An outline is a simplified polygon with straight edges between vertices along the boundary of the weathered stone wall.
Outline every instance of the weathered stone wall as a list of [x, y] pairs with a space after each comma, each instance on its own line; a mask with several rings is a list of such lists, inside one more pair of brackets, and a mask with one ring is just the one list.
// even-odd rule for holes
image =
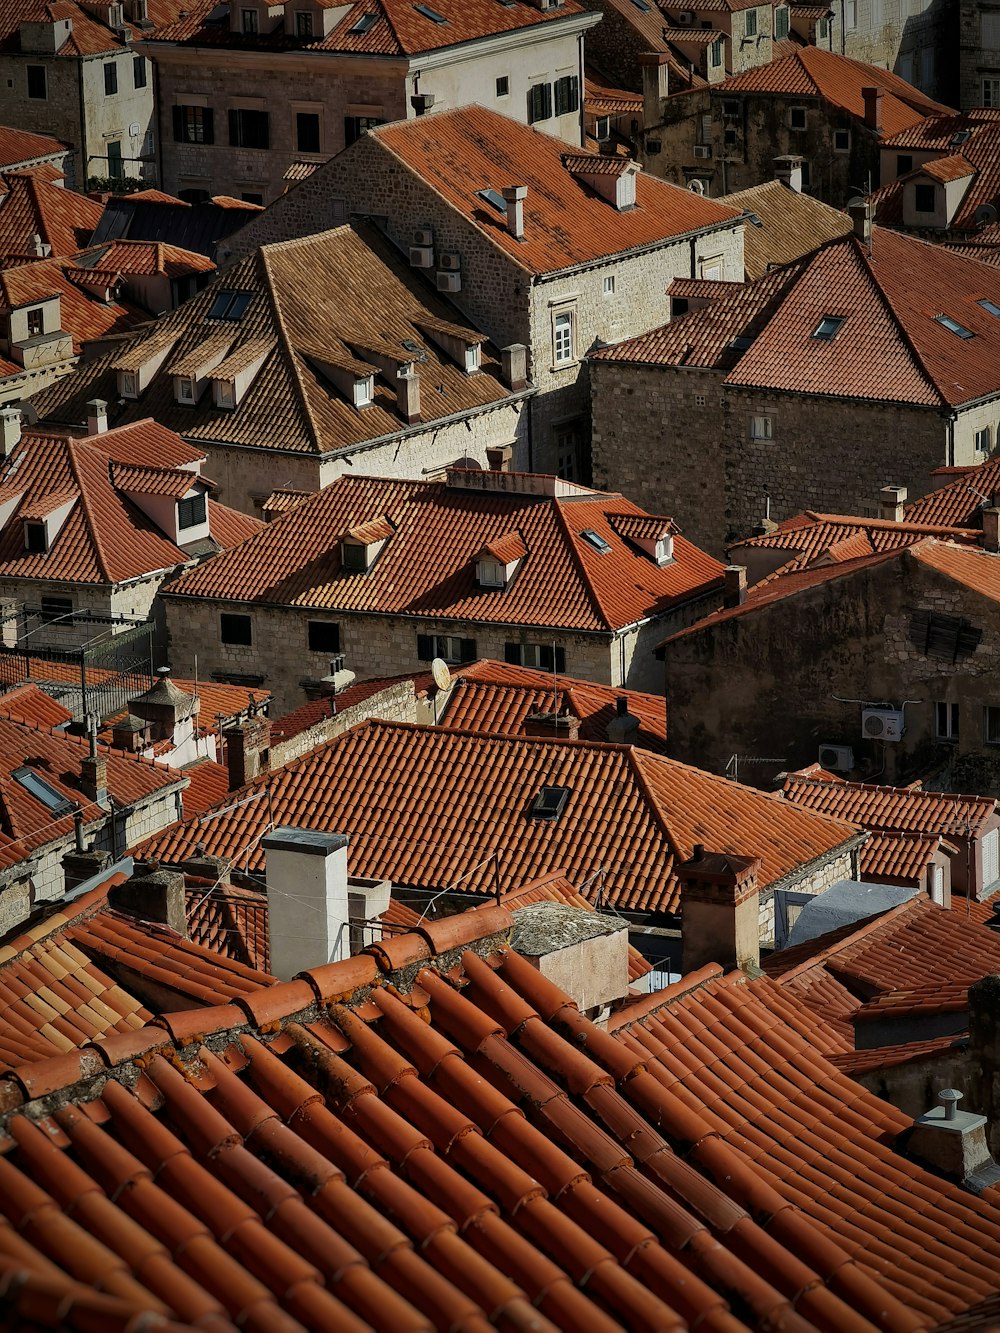
[[760, 941], [763, 947], [773, 947], [775, 932], [775, 917], [774, 892], [776, 888], [801, 894], [818, 895], [839, 881], [857, 879], [856, 853], [851, 850], [843, 850], [838, 854], [815, 864], [810, 864], [782, 880], [778, 883], [762, 890], [760, 896], [760, 915], [759, 924]]
[[995, 14], [995, 7], [986, 0], [958, 0], [959, 83], [958, 104], [963, 111], [983, 105], [984, 79], [1000, 78], [1000, 47], [984, 41], [991, 33], [984, 29], [983, 16]]
[[841, 5], [833, 4], [830, 28], [832, 50], [898, 74], [930, 97], [947, 105], [955, 105], [957, 78], [958, 56], [955, 32], [958, 19], [958, 0], [873, 0], [856, 0], [856, 26], [844, 30]]
[[[0, 86], [4, 91], [3, 122], [27, 131], [51, 135], [72, 145], [77, 150], [69, 159], [66, 185], [72, 188], [79, 188], [78, 173], [85, 179], [85, 164], [81, 160], [82, 138], [80, 93], [81, 62], [72, 58], [47, 56], [36, 52], [22, 53], [4, 51], [0, 56]], [[47, 97], [43, 99], [27, 98], [27, 65], [38, 65], [45, 67]]]
[[269, 766], [273, 769], [292, 761], [340, 735], [352, 727], [370, 719], [414, 723], [418, 720], [413, 680], [405, 680], [389, 686], [357, 704], [341, 709], [294, 736], [271, 745], [269, 752]]

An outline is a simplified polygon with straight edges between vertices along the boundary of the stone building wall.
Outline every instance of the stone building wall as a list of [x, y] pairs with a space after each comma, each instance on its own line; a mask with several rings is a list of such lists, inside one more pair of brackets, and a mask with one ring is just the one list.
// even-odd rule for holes
[[1000, 34], [996, 20], [996, 7], [987, 0], [958, 0], [959, 79], [958, 104], [964, 111], [984, 105], [984, 81], [1000, 79]]
[[352, 727], [370, 719], [398, 722], [414, 723], [418, 720], [413, 680], [405, 680], [391, 685], [362, 701], [332, 714], [305, 730], [283, 741], [272, 743], [269, 749], [269, 767], [273, 769], [288, 763], [339, 736]]
[[849, 6], [846, 25], [840, 0], [831, 6], [830, 37], [833, 51], [895, 73], [930, 97], [947, 105], [957, 105], [958, 45], [956, 38], [959, 0], [856, 0], [854, 26], [850, 27]]
[[[80, 188], [85, 181], [85, 164], [82, 159], [82, 137], [80, 92], [81, 62], [72, 58], [49, 56], [36, 52], [24, 53], [5, 51], [0, 54], [0, 89], [5, 90], [3, 123], [15, 125], [25, 131], [51, 135], [73, 146], [76, 151], [69, 158], [66, 185], [71, 188]], [[34, 99], [27, 96], [27, 65], [41, 65], [46, 71], [46, 99]], [[83, 182], [76, 179], [78, 174], [83, 176]]]
[[775, 889], [792, 891], [801, 894], [818, 895], [840, 881], [858, 879], [857, 853], [853, 849], [844, 849], [836, 855], [809, 865], [784, 878], [778, 883], [762, 890], [760, 896], [759, 936], [761, 944], [766, 947], [773, 947], [775, 932], [775, 914], [774, 893]]

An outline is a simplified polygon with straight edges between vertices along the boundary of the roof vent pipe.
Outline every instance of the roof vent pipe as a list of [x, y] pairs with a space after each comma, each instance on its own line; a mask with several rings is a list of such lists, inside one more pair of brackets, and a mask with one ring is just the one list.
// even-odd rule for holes
[[523, 213], [524, 201], [527, 195], [527, 186], [510, 186], [503, 188], [502, 193], [506, 206], [506, 213], [507, 229], [514, 238], [520, 241], [524, 239], [524, 217]]

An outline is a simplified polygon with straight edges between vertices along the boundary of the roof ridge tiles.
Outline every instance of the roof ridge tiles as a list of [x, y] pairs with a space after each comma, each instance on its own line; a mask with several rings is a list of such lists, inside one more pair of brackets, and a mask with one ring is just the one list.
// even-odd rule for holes
[[260, 247], [246, 268], [258, 268], [263, 270], [271, 310], [283, 344], [286, 361], [291, 367], [291, 377], [298, 403], [315, 453], [323, 453], [323, 447], [319, 438], [303, 381], [299, 357], [292, 343], [276, 291], [274, 279], [270, 268], [268, 246]]
[[679, 980], [630, 1004], [609, 1017], [607, 1029], [609, 1033], [628, 1026], [633, 1022], [656, 1013], [659, 1009], [683, 996], [692, 994], [715, 980], [725, 978], [724, 970], [718, 963], [710, 963], [685, 975]]

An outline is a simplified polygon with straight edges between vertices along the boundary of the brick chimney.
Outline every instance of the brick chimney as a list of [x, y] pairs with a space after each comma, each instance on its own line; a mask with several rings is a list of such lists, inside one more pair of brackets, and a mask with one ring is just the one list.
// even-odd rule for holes
[[81, 760], [80, 789], [87, 798], [105, 809], [111, 808], [107, 784], [107, 756], [99, 751], [97, 743], [97, 719], [91, 716], [88, 720], [89, 732], [89, 754]]
[[724, 576], [723, 603], [725, 608], [737, 607], [745, 602], [747, 594], [747, 567], [739, 565], [730, 565], [725, 567]]
[[506, 215], [507, 229], [516, 240], [524, 240], [524, 217], [523, 213], [524, 203], [528, 191], [526, 186], [510, 186], [503, 188], [502, 195], [506, 204]]
[[523, 726], [523, 735], [548, 740], [578, 740], [580, 720], [568, 711], [563, 715], [553, 712], [539, 712], [529, 713], [525, 718]]
[[958, 1089], [946, 1088], [938, 1093], [938, 1105], [916, 1119], [906, 1146], [907, 1154], [923, 1161], [955, 1181], [978, 1193], [981, 1189], [1000, 1181], [1000, 1171], [990, 1154], [986, 1136], [987, 1120], [985, 1116], [958, 1110], [958, 1103], [964, 1096]]
[[407, 365], [397, 373], [397, 408], [408, 426], [421, 422], [420, 380], [418, 370], [412, 365]]
[[185, 884], [183, 874], [154, 866], [132, 876], [125, 882], [112, 888], [108, 896], [109, 904], [113, 909], [144, 920], [164, 924], [183, 937], [187, 936]]
[[264, 714], [258, 714], [247, 718], [241, 723], [224, 731], [230, 790], [234, 790], [247, 784], [269, 769], [270, 721]]
[[994, 507], [988, 507], [982, 510], [983, 536], [983, 549], [988, 552], [995, 553], [1000, 553], [1000, 508]]
[[107, 413], [108, 405], [106, 401], [99, 399], [94, 399], [87, 402], [87, 433], [91, 436], [104, 433], [108, 430], [108, 422]]
[[872, 86], [866, 86], [861, 89], [864, 105], [864, 125], [877, 133], [881, 133], [883, 128], [882, 117], [882, 101], [884, 94], [883, 88]]
[[0, 410], [0, 446], [4, 460], [9, 458], [15, 447], [20, 440], [22, 432], [22, 419], [20, 409], [13, 406], [6, 406]]
[[629, 712], [627, 696], [620, 696], [616, 702], [616, 715], [609, 724], [607, 730], [607, 738], [609, 743], [634, 745], [637, 741], [640, 724], [639, 719]]
[[879, 494], [880, 516], [882, 520], [902, 523], [904, 519], [904, 507], [908, 492], [906, 486], [886, 486], [881, 489]]
[[520, 391], [527, 387], [527, 349], [524, 344], [516, 343], [504, 347], [501, 351], [501, 366], [503, 382], [513, 391]]
[[760, 858], [706, 852], [703, 845], [696, 843], [692, 858], [676, 866], [681, 892], [682, 940], [682, 969], [685, 974], [713, 961], [727, 969], [759, 966], [759, 903], [758, 876], [762, 864]]

